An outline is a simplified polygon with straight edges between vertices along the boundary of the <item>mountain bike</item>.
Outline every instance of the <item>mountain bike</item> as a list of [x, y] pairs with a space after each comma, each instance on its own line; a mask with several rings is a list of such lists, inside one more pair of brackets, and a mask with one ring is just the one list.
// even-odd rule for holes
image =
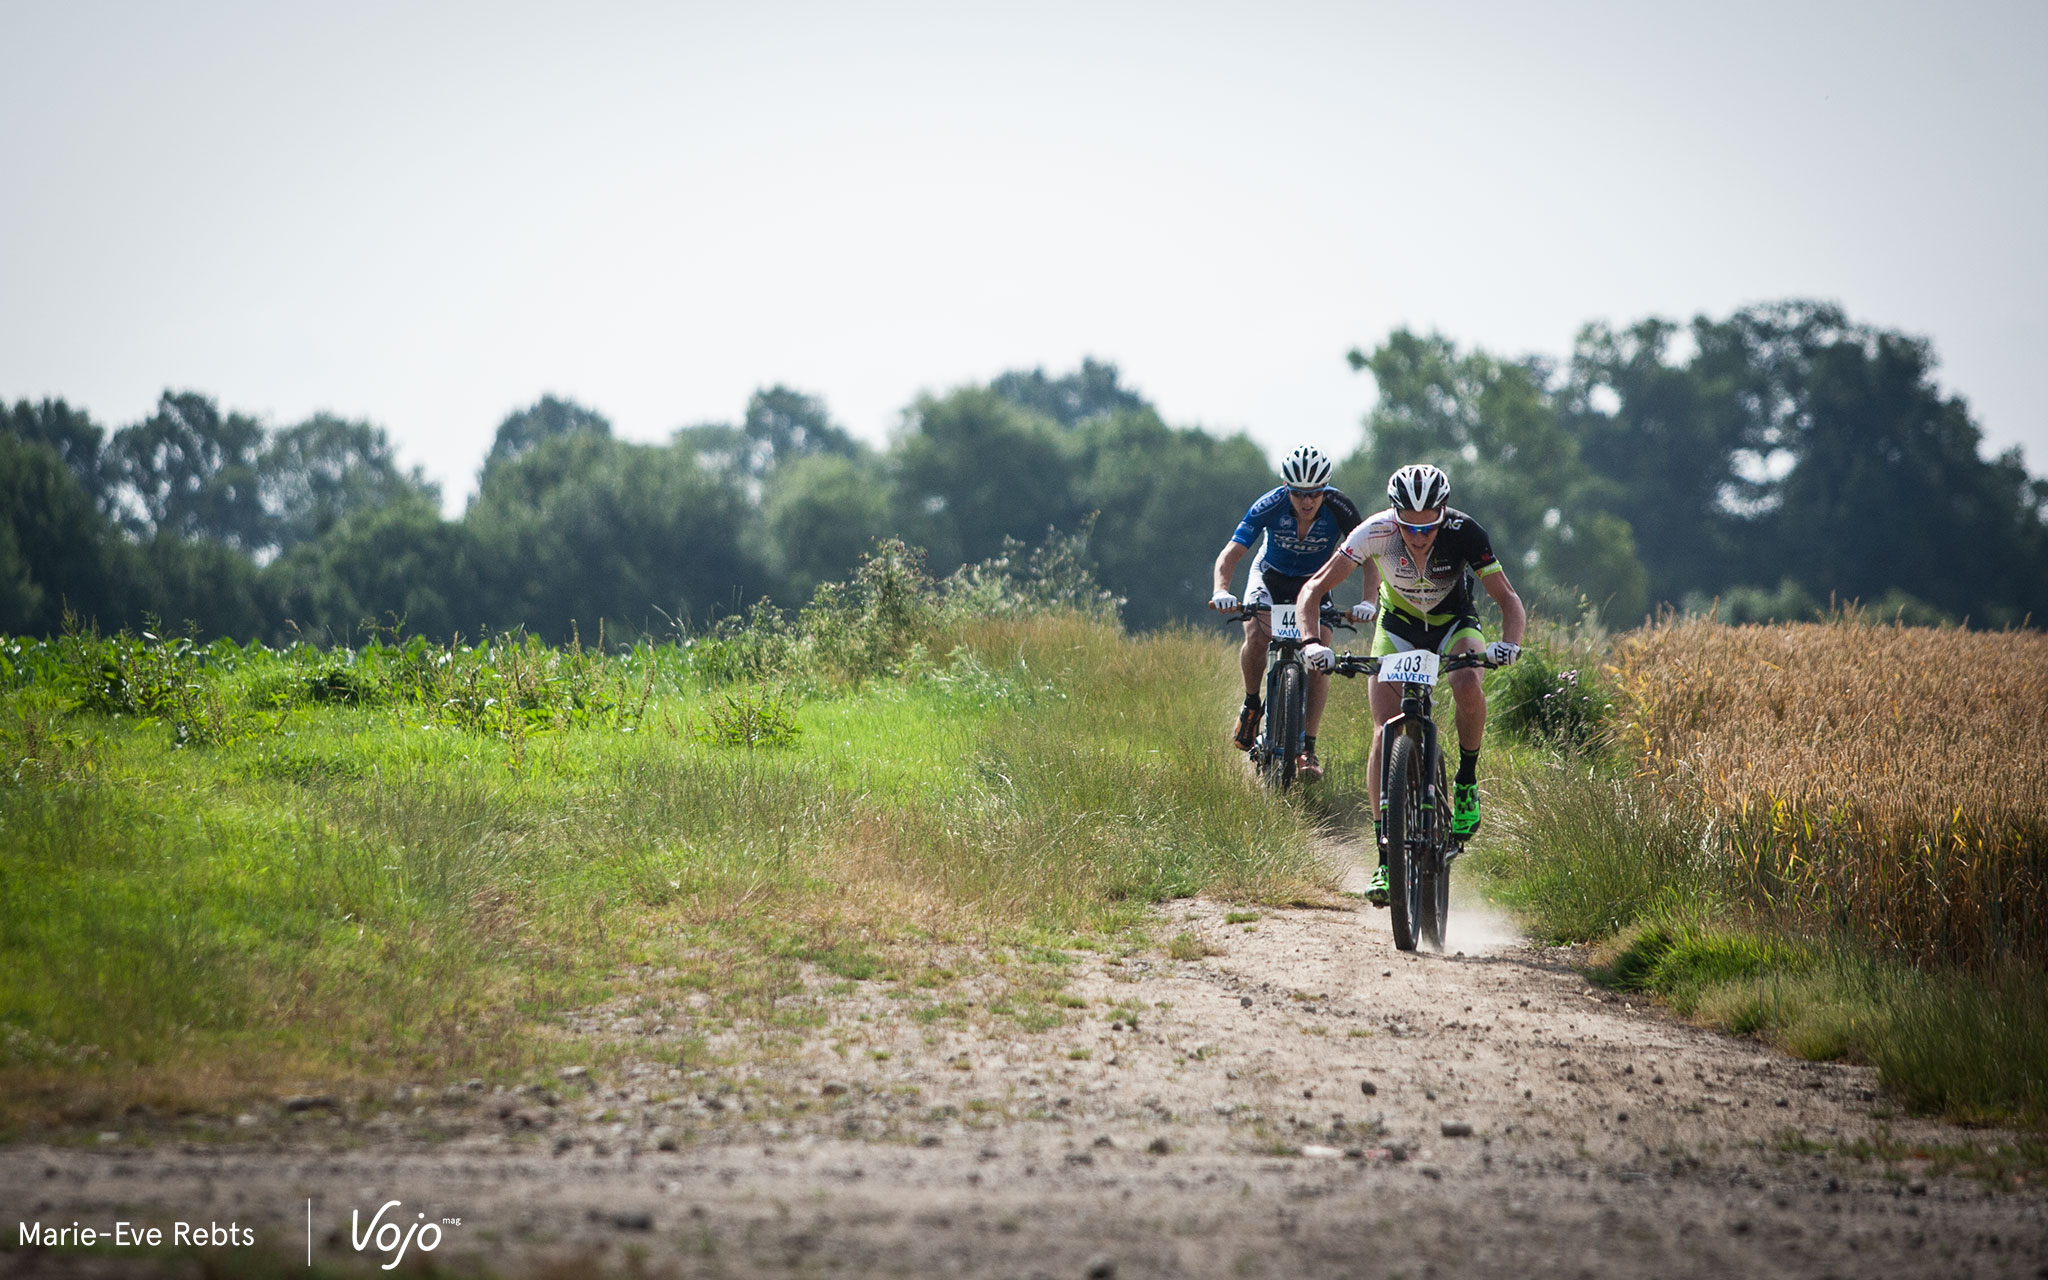
[[[1271, 789], [1285, 791], [1294, 783], [1305, 725], [1308, 670], [1300, 657], [1304, 648], [1316, 640], [1302, 631], [1295, 604], [1248, 604], [1227, 621], [1244, 622], [1269, 611], [1272, 615], [1263, 730], [1247, 753], [1262, 781]], [[1325, 602], [1320, 615], [1323, 626], [1354, 630], [1346, 614]]]
[[1441, 953], [1448, 916], [1450, 865], [1463, 851], [1463, 843], [1450, 830], [1451, 791], [1446, 761], [1432, 714], [1432, 691], [1439, 675], [1463, 669], [1494, 667], [1482, 651], [1442, 656], [1430, 651], [1413, 650], [1377, 657], [1337, 656], [1332, 670], [1347, 677], [1363, 674], [1403, 684], [1401, 711], [1382, 726], [1380, 794], [1384, 804], [1390, 910], [1397, 949], [1413, 952], [1420, 942]]

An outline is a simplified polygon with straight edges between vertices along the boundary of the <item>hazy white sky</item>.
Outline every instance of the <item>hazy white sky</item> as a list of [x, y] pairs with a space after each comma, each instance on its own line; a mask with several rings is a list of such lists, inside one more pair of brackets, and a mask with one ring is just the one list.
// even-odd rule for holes
[[320, 409], [378, 422], [459, 499], [504, 414], [552, 391], [603, 411], [626, 437], [656, 441], [685, 423], [736, 419], [752, 389], [779, 381], [823, 397], [842, 423], [879, 443], [914, 395], [1037, 365], [1063, 373], [1088, 354], [1110, 361], [1175, 424], [1247, 430], [1274, 454], [1303, 441], [1348, 454], [1372, 390], [1342, 357], [1405, 324], [1506, 353], [1564, 353], [1585, 321], [1690, 316], [1793, 295], [1839, 300], [1856, 319], [1929, 336], [1994, 448], [2022, 444], [2035, 471], [2048, 470], [2048, 424], [2035, 374], [2048, 343], [2048, 4], [1836, 3], [1076, 4], [97, 4], [0, 2], [0, 398], [64, 396], [111, 428], [144, 417], [163, 388], [194, 389], [282, 426]]

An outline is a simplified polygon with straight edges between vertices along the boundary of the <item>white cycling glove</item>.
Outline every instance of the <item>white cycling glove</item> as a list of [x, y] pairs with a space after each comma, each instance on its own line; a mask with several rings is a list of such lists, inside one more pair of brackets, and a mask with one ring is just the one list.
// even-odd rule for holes
[[1324, 672], [1332, 670], [1334, 666], [1334, 651], [1328, 646], [1317, 643], [1313, 643], [1304, 647], [1302, 654], [1304, 663], [1310, 670]]
[[1521, 645], [1505, 641], [1496, 641], [1489, 645], [1486, 652], [1489, 660], [1497, 666], [1508, 666], [1517, 660], [1521, 652]]
[[1354, 622], [1367, 623], [1372, 621], [1378, 612], [1376, 603], [1362, 601], [1350, 607], [1349, 616]]
[[1237, 596], [1226, 590], [1218, 590], [1212, 596], [1208, 606], [1213, 610], [1223, 612], [1237, 611], [1240, 607], [1240, 602]]

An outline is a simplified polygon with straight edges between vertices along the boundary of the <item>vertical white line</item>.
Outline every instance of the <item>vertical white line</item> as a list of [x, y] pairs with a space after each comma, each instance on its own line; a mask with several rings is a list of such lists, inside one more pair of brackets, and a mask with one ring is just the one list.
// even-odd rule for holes
[[307, 1203], [307, 1265], [310, 1269], [312, 1263], [312, 1200], [309, 1196]]

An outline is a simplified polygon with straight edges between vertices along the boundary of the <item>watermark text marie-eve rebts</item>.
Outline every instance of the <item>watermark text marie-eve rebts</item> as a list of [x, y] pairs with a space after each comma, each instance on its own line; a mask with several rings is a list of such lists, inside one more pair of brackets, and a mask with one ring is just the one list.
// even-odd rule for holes
[[110, 1229], [82, 1225], [76, 1220], [67, 1225], [38, 1223], [18, 1222], [18, 1247], [73, 1247], [154, 1248], [168, 1246], [226, 1248], [255, 1246], [257, 1240], [253, 1229], [232, 1222], [224, 1226], [215, 1222], [200, 1223], [174, 1222], [168, 1229], [117, 1220]]

